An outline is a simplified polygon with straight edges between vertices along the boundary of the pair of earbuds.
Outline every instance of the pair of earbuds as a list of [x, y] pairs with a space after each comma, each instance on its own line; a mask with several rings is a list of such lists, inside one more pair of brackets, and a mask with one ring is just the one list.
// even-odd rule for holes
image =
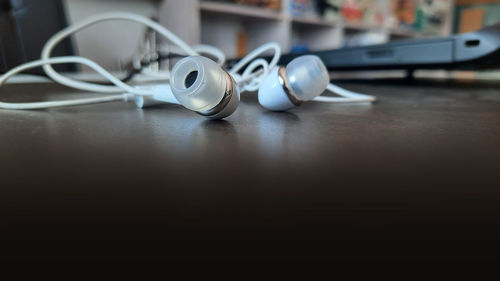
[[[139, 108], [163, 102], [179, 104], [210, 119], [221, 119], [229, 116], [236, 110], [239, 104], [241, 92], [258, 91], [258, 100], [263, 107], [275, 111], [285, 111], [312, 99], [322, 102], [374, 102], [374, 97], [345, 90], [330, 83], [327, 69], [319, 57], [311, 55], [297, 57], [285, 66], [277, 66], [281, 53], [279, 45], [271, 42], [263, 45], [251, 52], [227, 71], [222, 68], [226, 58], [221, 51], [214, 47], [206, 45], [190, 46], [163, 26], [149, 19], [135, 14], [119, 12], [113, 12], [93, 16], [70, 26], [56, 33], [46, 42], [41, 53], [41, 59], [19, 65], [0, 77], [0, 86], [13, 76], [28, 69], [42, 66], [47, 76], [57, 83], [80, 90], [105, 94], [105, 96], [67, 100], [18, 103], [0, 102], [0, 109], [40, 109], [122, 101], [134, 101]], [[76, 56], [51, 57], [51, 53], [57, 44], [71, 35], [87, 27], [97, 23], [111, 20], [130, 21], [144, 25], [166, 38], [186, 56], [175, 64], [167, 80], [161, 79], [161, 84], [133, 86], [125, 83], [93, 61], [84, 57]], [[113, 85], [103, 85], [74, 79], [56, 72], [52, 64], [75, 63], [86, 65], [108, 80]], [[326, 90], [335, 93], [343, 97], [318, 97]], [[263, 53], [274, 51], [270, 62], [260, 57]], [[217, 59], [212, 60], [199, 54], [205, 54]]]
[[[136, 97], [136, 103], [140, 108], [156, 103], [155, 101], [181, 104], [186, 108], [210, 119], [220, 119], [230, 116], [237, 108], [240, 101], [240, 95], [237, 83], [232, 75], [219, 66], [215, 61], [203, 56], [188, 56], [176, 63], [171, 73], [170, 86], [152, 86], [153, 93], [151, 97], [140, 96]], [[305, 55], [296, 58], [287, 65], [276, 67], [264, 78], [258, 90], [258, 99], [260, 104], [267, 109], [275, 111], [284, 111], [297, 106], [322, 94], [327, 87], [329, 80], [327, 69], [319, 57], [311, 55]], [[152, 99], [149, 103], [145, 99]]]

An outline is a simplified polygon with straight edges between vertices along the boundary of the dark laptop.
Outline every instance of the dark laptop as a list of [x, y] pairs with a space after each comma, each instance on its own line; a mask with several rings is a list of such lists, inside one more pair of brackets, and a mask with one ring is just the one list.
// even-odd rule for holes
[[[40, 58], [43, 46], [48, 39], [54, 34], [67, 26], [64, 8], [61, 0], [0, 0], [0, 73], [4, 72], [22, 63]], [[72, 45], [69, 39], [61, 42], [53, 51], [54, 56], [70, 55], [74, 54]], [[71, 64], [54, 66], [59, 71], [72, 71], [76, 70], [75, 65]], [[44, 73], [40, 68], [28, 71], [30, 73]]]
[[[318, 55], [324, 62], [329, 70], [367, 70], [400, 69], [412, 70], [419, 69], [475, 70], [500, 68], [500, 23], [478, 31], [440, 38], [407, 40], [403, 40], [389, 43], [364, 47], [345, 48], [334, 50], [314, 52], [312, 54]], [[303, 54], [288, 54], [281, 58], [280, 64], [286, 64], [295, 57]]]

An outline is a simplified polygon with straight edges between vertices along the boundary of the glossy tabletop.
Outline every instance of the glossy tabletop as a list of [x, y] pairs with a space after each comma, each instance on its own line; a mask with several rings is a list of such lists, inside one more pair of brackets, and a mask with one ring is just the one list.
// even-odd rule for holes
[[[0, 237], [3, 245], [0, 254], [1, 259], [60, 260], [197, 260], [201, 261], [284, 260], [371, 260], [483, 260], [497, 257], [500, 205], [500, 84], [457, 81], [387, 81], [340, 83], [347, 88], [377, 95], [378, 101], [374, 105], [308, 103], [286, 113], [269, 112], [258, 106], [255, 94], [245, 94], [236, 113], [225, 121], [209, 121], [178, 106], [167, 105], [141, 110], [131, 104], [117, 103], [34, 111], [0, 111]], [[26, 101], [89, 96], [50, 84], [9, 85], [0, 89], [2, 101]]]

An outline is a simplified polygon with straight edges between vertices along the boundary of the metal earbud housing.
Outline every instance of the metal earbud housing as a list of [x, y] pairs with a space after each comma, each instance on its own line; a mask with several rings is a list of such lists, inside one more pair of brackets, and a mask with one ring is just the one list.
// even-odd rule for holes
[[240, 101], [240, 97], [234, 79], [216, 63], [208, 58], [200, 56], [191, 56], [181, 59], [172, 69], [170, 85], [175, 98], [185, 107], [196, 112], [201, 115], [211, 119], [222, 119], [232, 114], [236, 109]]
[[258, 92], [259, 103], [267, 109], [275, 111], [284, 111], [300, 105], [302, 102], [310, 100], [322, 94], [326, 89], [329, 83], [329, 77], [328, 72], [324, 64], [319, 57], [311, 55], [299, 56], [293, 60], [285, 67], [282, 66], [274, 69], [264, 80]]

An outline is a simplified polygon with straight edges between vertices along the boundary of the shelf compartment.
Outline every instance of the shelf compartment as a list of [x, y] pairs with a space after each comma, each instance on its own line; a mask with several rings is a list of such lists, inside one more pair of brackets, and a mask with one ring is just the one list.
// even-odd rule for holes
[[292, 17], [291, 20], [292, 24], [308, 26], [327, 27], [334, 27], [339, 25], [339, 21], [329, 20], [324, 19], [320, 17], [314, 16], [309, 16], [299, 17], [295, 16], [297, 17]]
[[350, 22], [344, 21], [344, 23], [343, 25], [346, 31], [357, 32], [361, 32], [377, 30], [381, 30], [384, 28], [383, 27], [364, 23]]

